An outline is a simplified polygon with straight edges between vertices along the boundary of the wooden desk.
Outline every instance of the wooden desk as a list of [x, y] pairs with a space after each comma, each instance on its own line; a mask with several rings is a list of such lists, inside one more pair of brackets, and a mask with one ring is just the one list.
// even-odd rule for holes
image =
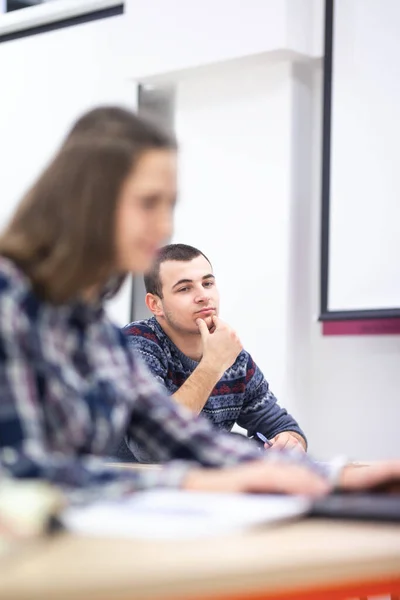
[[197, 541], [165, 542], [84, 539], [65, 534], [43, 542], [20, 556], [11, 559], [0, 566], [0, 598], [10, 600], [196, 600], [202, 598], [209, 600], [270, 600], [274, 599], [325, 600], [391, 593], [400, 596], [400, 526], [306, 520], [301, 522], [268, 528], [262, 528], [250, 533]]

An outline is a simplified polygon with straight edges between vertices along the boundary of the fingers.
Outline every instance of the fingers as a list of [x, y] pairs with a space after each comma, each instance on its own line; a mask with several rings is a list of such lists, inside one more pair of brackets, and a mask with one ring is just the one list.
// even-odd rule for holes
[[299, 466], [288, 466], [283, 473], [283, 465], [281, 465], [282, 480], [279, 483], [278, 478], [275, 483], [280, 485], [282, 494], [283, 493], [305, 495], [316, 497], [329, 493], [331, 486], [325, 479], [309, 470]]
[[270, 440], [272, 444], [271, 448], [278, 450], [284, 449], [288, 450], [295, 449], [304, 451], [304, 449], [300, 442], [293, 436], [287, 433], [281, 433], [276, 436]]
[[209, 331], [207, 325], [203, 319], [198, 319], [197, 318], [196, 323], [198, 327], [203, 341], [209, 336]]
[[295, 438], [292, 436], [291, 436], [285, 447], [286, 449], [291, 450], [289, 449], [294, 449], [298, 451], [305, 452], [305, 450], [301, 443]]
[[213, 315], [212, 318], [212, 320], [214, 324], [215, 329], [222, 324], [222, 322], [217, 315]]
[[218, 316], [216, 315], [212, 315], [212, 319], [216, 329], [226, 329], [230, 331], [233, 331], [229, 325]]
[[286, 447], [286, 445], [288, 442], [287, 438], [279, 434], [273, 438], [270, 439], [270, 440], [272, 444], [271, 448], [273, 448], [277, 450], [280, 450]]
[[340, 488], [347, 490], [367, 490], [383, 486], [386, 484], [389, 488], [391, 482], [400, 481], [400, 461], [384, 461], [361, 466], [359, 465], [349, 465], [344, 468], [340, 477]]
[[319, 496], [327, 494], [330, 490], [330, 484], [318, 474], [302, 466], [282, 462], [270, 463], [266, 462], [255, 469], [246, 476], [246, 489], [243, 491], [255, 492], [291, 494], [295, 494], [311, 496]]
[[217, 316], [213, 314], [212, 318], [214, 326], [214, 330], [225, 330], [230, 336], [232, 340], [240, 344], [240, 340], [236, 332], [224, 321]]
[[314, 497], [325, 495], [330, 491], [330, 484], [319, 475], [304, 467], [283, 462], [270, 463], [263, 461], [256, 461], [239, 466], [222, 469], [192, 469], [186, 476], [183, 487], [187, 489], [200, 490], [234, 492], [274, 493], [304, 495]]

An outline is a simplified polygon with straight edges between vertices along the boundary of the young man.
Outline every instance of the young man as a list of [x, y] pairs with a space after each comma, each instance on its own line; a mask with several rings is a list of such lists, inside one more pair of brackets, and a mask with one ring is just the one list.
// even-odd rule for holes
[[[154, 376], [167, 390], [178, 403], [208, 418], [217, 428], [230, 431], [235, 423], [247, 430], [250, 438], [260, 433], [268, 439], [265, 447], [306, 449], [305, 436], [297, 423], [283, 408], [279, 407], [267, 381], [249, 354], [244, 350], [236, 333], [218, 317], [219, 307], [219, 292], [210, 262], [200, 250], [184, 244], [171, 244], [161, 249], [151, 271], [145, 277], [146, 293], [146, 304], [154, 316], [150, 319], [131, 323], [124, 328], [130, 344], [136, 349]], [[138, 445], [131, 439], [129, 446], [138, 461], [146, 461]]]

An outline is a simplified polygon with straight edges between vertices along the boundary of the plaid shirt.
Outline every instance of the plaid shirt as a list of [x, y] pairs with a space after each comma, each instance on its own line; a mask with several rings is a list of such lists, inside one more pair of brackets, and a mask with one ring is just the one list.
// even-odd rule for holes
[[[69, 490], [84, 489], [108, 491], [112, 494], [157, 486], [179, 486], [192, 462], [211, 467], [226, 466], [261, 457], [258, 449], [251, 443], [214, 430], [205, 419], [196, 417], [169, 398], [131, 349], [121, 331], [109, 321], [101, 305], [94, 306], [79, 302], [56, 306], [38, 299], [24, 274], [10, 260], [0, 257], [0, 464], [12, 475], [18, 477], [40, 477], [54, 482]], [[169, 462], [161, 470], [116, 470], [107, 466], [101, 457], [108, 455], [125, 433], [143, 445], [154, 462]]]

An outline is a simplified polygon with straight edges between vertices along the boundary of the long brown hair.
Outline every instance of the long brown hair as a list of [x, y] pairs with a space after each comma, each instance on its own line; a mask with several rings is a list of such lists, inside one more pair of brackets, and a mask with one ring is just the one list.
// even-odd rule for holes
[[57, 304], [70, 301], [92, 286], [106, 286], [113, 277], [124, 275], [117, 272], [115, 257], [115, 212], [122, 185], [144, 152], [153, 149], [175, 149], [176, 143], [171, 137], [129, 111], [115, 107], [104, 107], [89, 112], [77, 121], [60, 150], [21, 202], [4, 233], [0, 237], [0, 254], [14, 261], [25, 273], [31, 281], [36, 292], [45, 299]]

